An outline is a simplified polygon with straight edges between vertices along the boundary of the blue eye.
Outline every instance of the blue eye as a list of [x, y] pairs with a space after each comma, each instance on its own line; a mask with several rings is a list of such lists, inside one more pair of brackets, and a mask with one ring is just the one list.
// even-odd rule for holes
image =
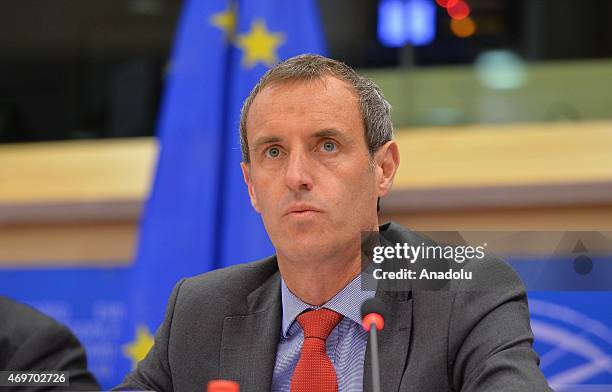
[[326, 141], [328, 142], [323, 143], [323, 149], [327, 152], [331, 152], [335, 151], [337, 147], [335, 143], [330, 141]]
[[271, 158], [277, 158], [280, 154], [280, 149], [277, 147], [272, 147], [267, 150], [266, 151], [266, 155]]

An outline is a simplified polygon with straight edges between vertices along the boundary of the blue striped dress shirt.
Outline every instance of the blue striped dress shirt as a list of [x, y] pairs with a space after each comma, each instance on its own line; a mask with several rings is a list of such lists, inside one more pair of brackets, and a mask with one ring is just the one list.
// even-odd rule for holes
[[[375, 291], [361, 291], [360, 274], [322, 307], [338, 312], [344, 316], [343, 320], [333, 330], [327, 340], [326, 345], [327, 353], [336, 371], [339, 392], [361, 392], [363, 388], [363, 376], [364, 360], [368, 336], [361, 326], [360, 309], [362, 302], [375, 296]], [[318, 308], [305, 303], [289, 291], [283, 279], [281, 285], [281, 292], [283, 313], [280, 340], [278, 344], [272, 383], [272, 391], [286, 392], [290, 391], [291, 378], [299, 357], [304, 338], [302, 328], [296, 320], [297, 316], [305, 310]]]

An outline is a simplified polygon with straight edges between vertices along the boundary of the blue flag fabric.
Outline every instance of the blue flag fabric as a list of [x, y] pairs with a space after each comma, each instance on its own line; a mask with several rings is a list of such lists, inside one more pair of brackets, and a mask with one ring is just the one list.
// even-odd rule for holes
[[142, 220], [138, 252], [135, 266], [131, 315], [133, 319], [132, 333], [126, 338], [134, 340], [131, 353], [136, 361], [143, 352], [139, 347], [150, 345], [150, 331], [154, 331], [162, 321], [166, 304], [172, 288], [180, 279], [214, 269], [257, 259], [274, 253], [259, 215], [252, 209], [240, 167], [239, 118], [242, 103], [258, 79], [273, 65], [279, 61], [301, 53], [322, 53], [323, 40], [314, 0], [254, 0], [232, 1], [189, 0], [185, 3], [169, 68], [165, 94], [158, 124], [160, 152], [154, 185]]

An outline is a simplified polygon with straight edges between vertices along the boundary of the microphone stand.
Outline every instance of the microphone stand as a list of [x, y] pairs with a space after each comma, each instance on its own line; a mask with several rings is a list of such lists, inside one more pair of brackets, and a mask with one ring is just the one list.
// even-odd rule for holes
[[375, 322], [370, 324], [369, 338], [370, 342], [371, 360], [372, 382], [373, 392], [380, 392], [380, 371], [378, 350], [377, 335], [377, 328]]

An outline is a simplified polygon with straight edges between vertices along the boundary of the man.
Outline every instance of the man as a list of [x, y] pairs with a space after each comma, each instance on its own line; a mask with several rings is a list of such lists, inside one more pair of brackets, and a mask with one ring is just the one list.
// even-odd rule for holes
[[13, 387], [0, 388], [0, 390], [13, 390], [17, 391], [34, 390], [99, 390], [98, 384], [94, 377], [87, 369], [87, 363], [85, 351], [77, 339], [69, 329], [32, 308], [0, 296], [0, 371], [65, 371], [69, 373], [68, 386], [59, 386], [55, 388], [43, 387], [25, 387], [17, 385]]
[[302, 55], [280, 63], [263, 76], [244, 103], [240, 125], [243, 156], [242, 169], [253, 207], [260, 213], [277, 255], [264, 260], [212, 272], [179, 282], [172, 294], [164, 323], [158, 331], [152, 351], [126, 379], [119, 389], [201, 390], [210, 379], [238, 380], [242, 391], [358, 391], [371, 389], [370, 366], [366, 353], [367, 335], [360, 326], [360, 303], [375, 295], [383, 301], [389, 314], [379, 342], [382, 391], [533, 391], [548, 390], [534, 354], [525, 292], [515, 274], [503, 263], [493, 260], [465, 265], [474, 270], [475, 279], [456, 291], [413, 291], [409, 285], [391, 290], [361, 291], [361, 232], [380, 230], [384, 242], [421, 243], [420, 237], [392, 223], [378, 227], [377, 202], [390, 190], [400, 159], [389, 114], [390, 107], [376, 85], [343, 64], [317, 55]]

